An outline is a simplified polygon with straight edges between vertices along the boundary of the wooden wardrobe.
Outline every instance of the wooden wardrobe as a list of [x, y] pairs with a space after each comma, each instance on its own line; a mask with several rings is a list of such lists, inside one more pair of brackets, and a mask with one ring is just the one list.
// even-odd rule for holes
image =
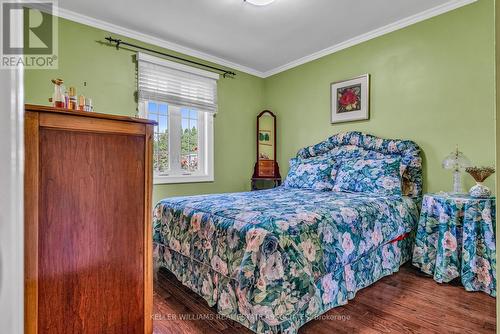
[[153, 121], [89, 112], [80, 112], [26, 104], [25, 128], [25, 334], [55, 334], [80, 333], [85, 334], [124, 333], [152, 333], [152, 228], [151, 224], [152, 164], [152, 147]]

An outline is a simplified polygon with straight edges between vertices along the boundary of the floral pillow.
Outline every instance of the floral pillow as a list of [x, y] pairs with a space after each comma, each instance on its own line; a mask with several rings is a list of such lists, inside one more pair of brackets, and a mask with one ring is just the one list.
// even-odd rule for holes
[[345, 160], [340, 166], [336, 174], [333, 191], [361, 192], [374, 193], [384, 195], [402, 195], [401, 166], [401, 158], [386, 158], [388, 159]]
[[285, 187], [292, 188], [303, 188], [324, 191], [332, 190], [336, 171], [335, 162], [331, 157], [327, 156], [317, 157], [306, 159], [294, 158], [290, 160], [290, 166], [288, 174], [284, 184]]

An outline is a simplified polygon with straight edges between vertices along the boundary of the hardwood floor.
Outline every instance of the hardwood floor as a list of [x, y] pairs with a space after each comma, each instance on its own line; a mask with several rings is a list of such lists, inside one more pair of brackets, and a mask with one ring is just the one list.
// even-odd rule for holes
[[[326, 313], [329, 319], [317, 320], [308, 323], [299, 330], [299, 334], [334, 333], [495, 333], [496, 328], [495, 299], [484, 293], [478, 292], [466, 292], [458, 283], [446, 284], [438, 284], [407, 263], [398, 273], [381, 279], [373, 285], [362, 290], [346, 306], [338, 307]], [[207, 305], [203, 299], [178, 282], [172, 274], [165, 270], [161, 270], [155, 283], [154, 304], [154, 334], [207, 333], [222, 333], [226, 334], [253, 333], [237, 323], [229, 320], [217, 318], [217, 313]]]

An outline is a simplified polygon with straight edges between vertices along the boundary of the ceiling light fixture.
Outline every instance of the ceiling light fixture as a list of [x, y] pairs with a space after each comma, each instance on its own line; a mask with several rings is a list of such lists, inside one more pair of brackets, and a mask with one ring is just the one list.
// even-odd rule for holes
[[276, 0], [244, 0], [244, 2], [247, 2], [253, 5], [258, 6], [265, 6], [270, 4]]

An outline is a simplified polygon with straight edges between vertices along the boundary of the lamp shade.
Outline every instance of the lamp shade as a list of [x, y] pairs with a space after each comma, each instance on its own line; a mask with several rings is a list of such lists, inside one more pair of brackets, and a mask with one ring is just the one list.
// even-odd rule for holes
[[448, 169], [464, 171], [467, 167], [471, 167], [471, 163], [469, 159], [461, 152], [458, 149], [458, 145], [456, 149], [453, 153], [452, 151], [448, 156], [446, 156], [442, 163], [443, 168]]

